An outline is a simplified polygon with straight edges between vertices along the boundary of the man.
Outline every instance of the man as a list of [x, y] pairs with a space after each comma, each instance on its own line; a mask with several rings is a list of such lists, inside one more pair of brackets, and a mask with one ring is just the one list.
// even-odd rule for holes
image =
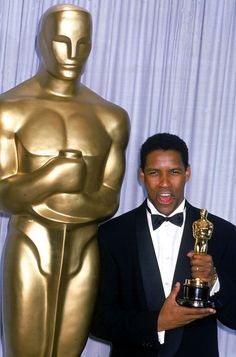
[[[101, 281], [99, 298], [93, 325], [93, 335], [112, 342], [112, 357], [155, 357], [159, 356], [172, 357], [197, 357], [201, 356], [218, 357], [216, 319], [229, 327], [236, 329], [236, 227], [230, 223], [209, 213], [208, 218], [214, 225], [212, 237], [209, 242], [208, 254], [202, 255], [193, 253], [194, 242], [191, 224], [200, 218], [200, 210], [189, 204], [184, 197], [184, 188], [190, 177], [190, 167], [188, 161], [188, 150], [186, 144], [176, 135], [161, 133], [151, 137], [142, 145], [140, 157], [141, 161], [140, 177], [147, 191], [147, 199], [140, 207], [111, 220], [100, 226], [98, 235], [101, 255]], [[215, 306], [202, 308], [181, 306], [175, 301], [183, 295], [182, 288], [185, 279], [192, 277], [208, 282], [211, 287], [211, 299]], [[184, 222], [178, 221], [178, 226], [166, 220], [158, 228], [152, 225], [153, 214], [159, 214], [168, 219], [180, 212]]]
[[72, 5], [57, 5], [49, 9], [41, 19], [37, 40], [37, 49], [40, 60], [39, 72], [32, 78], [0, 96], [0, 208], [12, 215], [5, 247], [3, 261], [3, 326], [6, 357], [50, 356], [69, 357], [80, 355], [86, 342], [95, 301], [99, 269], [99, 264], [96, 237], [98, 222], [114, 214], [118, 206], [119, 193], [125, 166], [124, 155], [129, 133], [128, 115], [123, 109], [105, 100], [81, 84], [80, 79], [91, 48], [91, 15], [83, 9]]

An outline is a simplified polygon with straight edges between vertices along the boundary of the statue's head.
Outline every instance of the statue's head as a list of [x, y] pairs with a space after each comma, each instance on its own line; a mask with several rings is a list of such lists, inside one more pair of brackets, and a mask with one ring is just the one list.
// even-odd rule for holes
[[91, 50], [92, 22], [91, 15], [85, 9], [72, 5], [57, 5], [48, 9], [44, 14], [41, 19], [37, 36], [37, 50], [41, 64], [50, 74], [57, 78], [68, 80], [76, 79], [83, 71], [87, 59]]

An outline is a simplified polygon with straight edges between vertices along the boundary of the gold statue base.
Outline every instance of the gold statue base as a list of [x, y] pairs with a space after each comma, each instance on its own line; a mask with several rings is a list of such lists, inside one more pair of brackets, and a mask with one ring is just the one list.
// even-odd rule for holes
[[184, 285], [184, 291], [183, 298], [181, 299], [177, 299], [177, 303], [182, 306], [191, 307], [201, 308], [210, 307], [214, 307], [214, 303], [209, 300], [210, 295], [210, 291], [211, 285], [207, 282], [201, 280], [201, 279], [197, 278], [195, 279], [186, 279]]

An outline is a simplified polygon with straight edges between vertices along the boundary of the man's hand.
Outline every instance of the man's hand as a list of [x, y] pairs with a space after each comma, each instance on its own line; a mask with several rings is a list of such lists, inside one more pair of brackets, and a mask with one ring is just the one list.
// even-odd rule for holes
[[212, 261], [212, 256], [207, 254], [197, 254], [193, 251], [190, 251], [187, 255], [190, 259], [192, 278], [198, 278], [211, 284], [213, 284], [215, 279], [216, 273], [214, 266], [213, 259]]
[[178, 305], [176, 301], [177, 295], [180, 289], [180, 284], [178, 281], [173, 288], [170, 294], [166, 299], [163, 305], [158, 318], [157, 324], [157, 328], [158, 332], [168, 330], [186, 325], [198, 319], [206, 317], [215, 313], [216, 311], [211, 308], [199, 308], [185, 307]]

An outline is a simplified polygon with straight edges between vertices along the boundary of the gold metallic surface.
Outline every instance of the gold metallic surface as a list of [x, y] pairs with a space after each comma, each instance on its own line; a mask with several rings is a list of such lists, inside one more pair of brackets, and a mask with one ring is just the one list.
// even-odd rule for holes
[[87, 339], [92, 314], [95, 301], [99, 271], [99, 263], [96, 236], [98, 222], [107, 218], [114, 214], [118, 207], [119, 193], [125, 167], [125, 149], [127, 145], [129, 133], [129, 125], [127, 113], [121, 108], [105, 100], [80, 83], [80, 78], [91, 48], [91, 15], [83, 9], [72, 5], [58, 5], [49, 9], [42, 18], [37, 37], [37, 49], [40, 59], [40, 67], [38, 73], [33, 77], [0, 96], [0, 209], [11, 214], [11, 218], [3, 256], [3, 328], [6, 357], [77, 357], [81, 354]]
[[[198, 278], [185, 279], [184, 288], [184, 297], [180, 299], [176, 299], [178, 303], [183, 306], [194, 307], [212, 307], [215, 305], [209, 300], [211, 284], [197, 277]], [[211, 238], [214, 227], [213, 223], [208, 220], [207, 217], [208, 213], [206, 209], [200, 209], [200, 219], [193, 222], [192, 227], [193, 236], [195, 240], [194, 251], [196, 254], [200, 254], [204, 255], [207, 254], [208, 246], [208, 242]]]
[[207, 254], [208, 244], [208, 240], [211, 238], [213, 230], [213, 224], [207, 218], [208, 213], [206, 209], [201, 209], [200, 212], [200, 219], [194, 222], [192, 226], [193, 236], [195, 239], [194, 252], [198, 254]]
[[196, 279], [185, 279], [185, 285], [191, 285], [195, 287], [200, 287], [209, 286], [209, 287], [211, 286], [210, 283], [209, 283], [205, 281], [203, 281], [199, 278], [194, 278]]

